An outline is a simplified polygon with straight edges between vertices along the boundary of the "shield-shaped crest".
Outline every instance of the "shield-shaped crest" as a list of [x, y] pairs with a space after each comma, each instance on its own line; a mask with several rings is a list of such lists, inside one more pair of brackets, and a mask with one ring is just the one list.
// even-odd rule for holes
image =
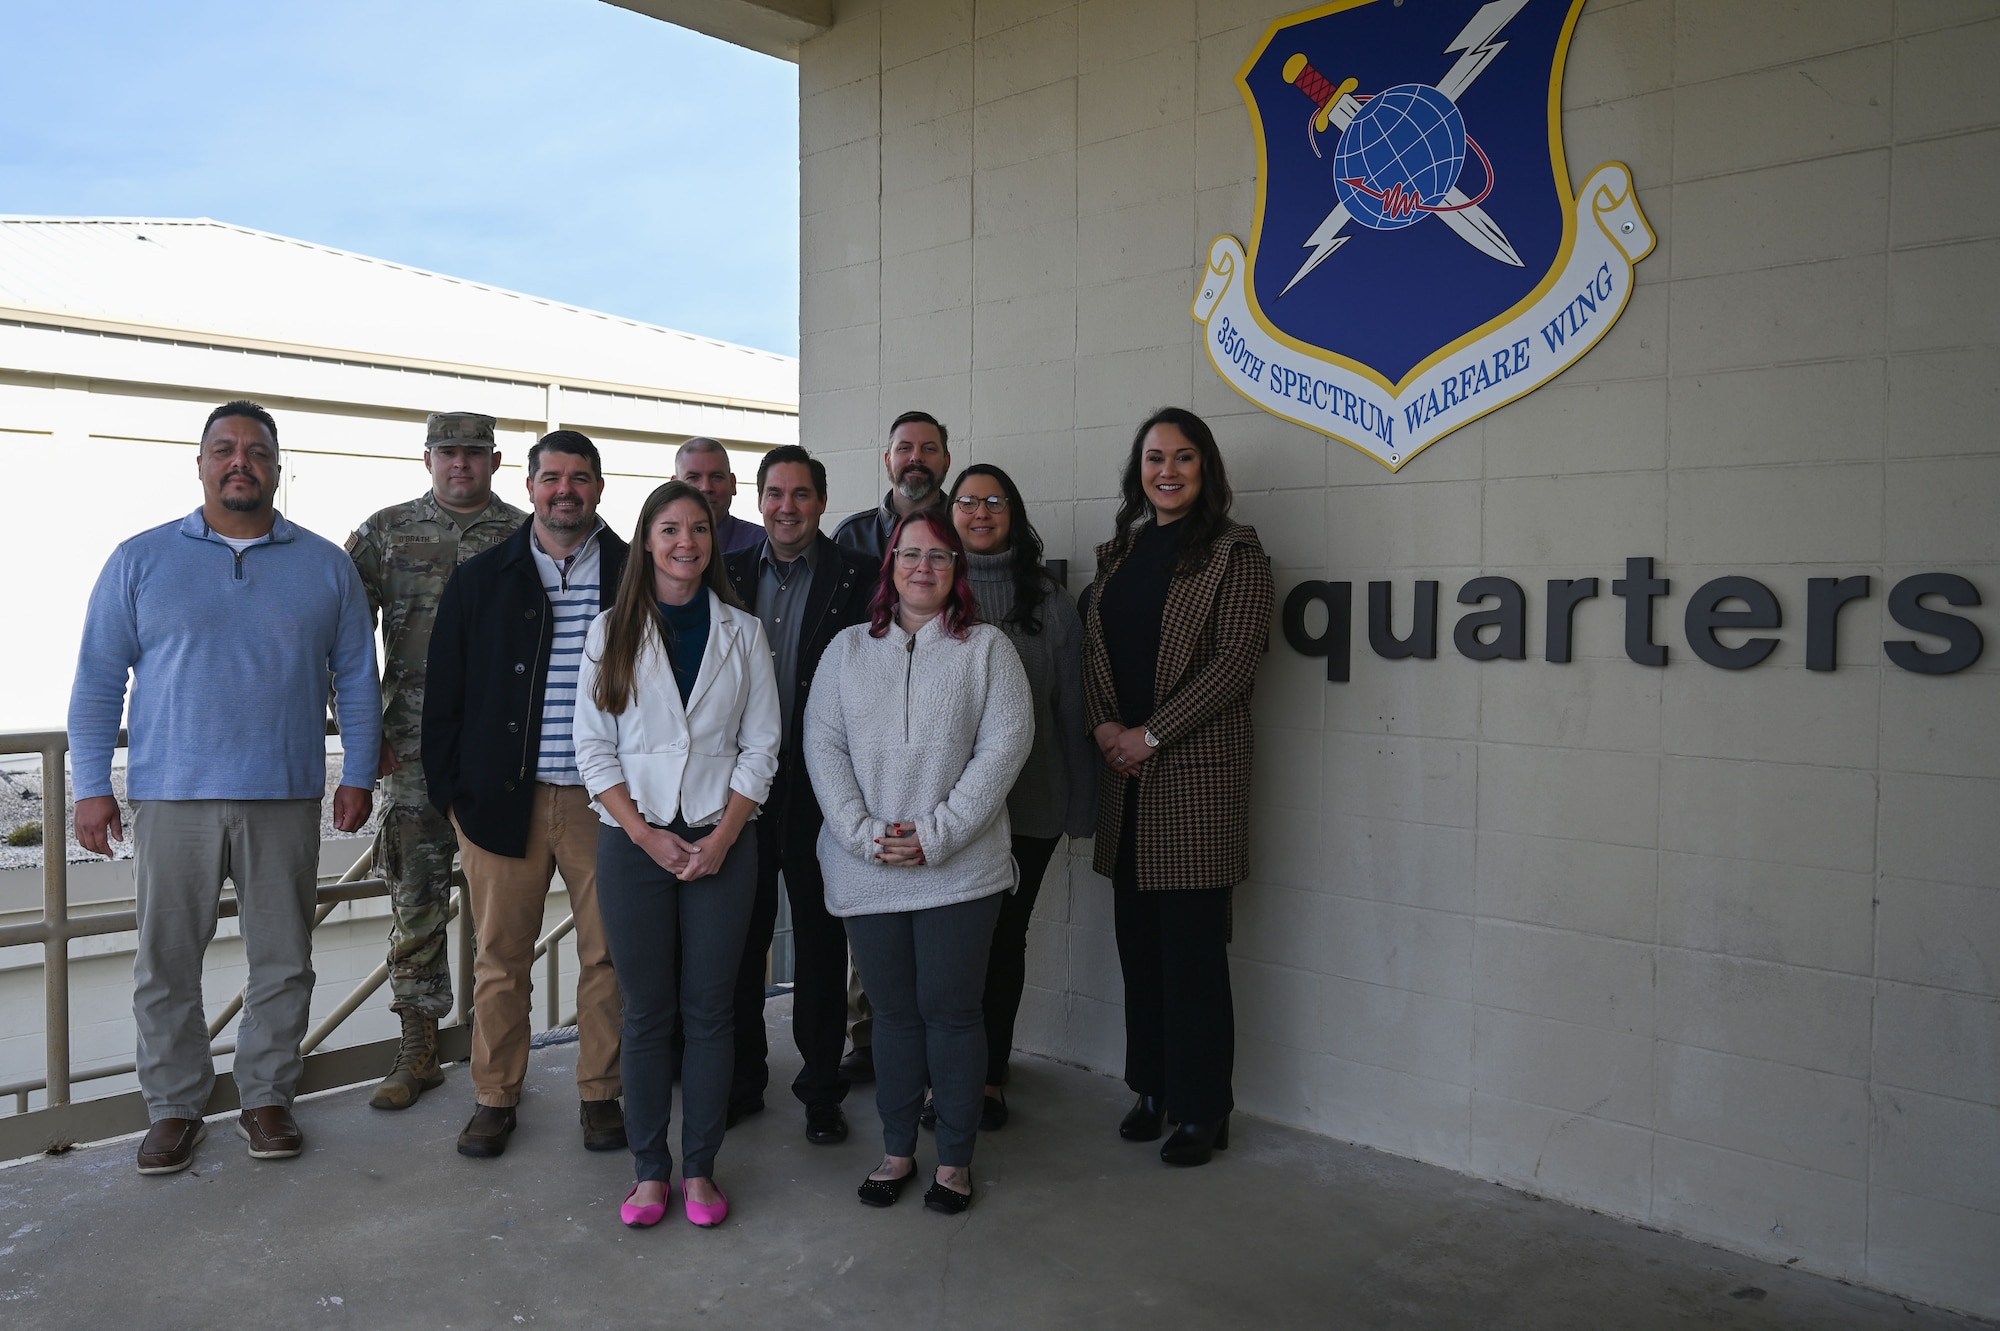
[[1622, 165], [1606, 164], [1573, 196], [1562, 148], [1560, 96], [1565, 55], [1583, 0], [1340, 0], [1275, 22], [1237, 76], [1255, 127], [1260, 156], [1258, 207], [1248, 253], [1229, 236], [1217, 240], [1195, 309], [1218, 371], [1259, 405], [1362, 448], [1396, 469], [1430, 442], [1553, 379], [1608, 330], [1630, 295], [1631, 267], [1653, 244]]

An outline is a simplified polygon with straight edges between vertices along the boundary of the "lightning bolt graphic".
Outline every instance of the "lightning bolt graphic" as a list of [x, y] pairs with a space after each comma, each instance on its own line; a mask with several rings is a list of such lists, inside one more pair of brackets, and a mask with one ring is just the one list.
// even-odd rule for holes
[[1493, 0], [1477, 11], [1455, 40], [1445, 48], [1446, 54], [1457, 50], [1464, 53], [1449, 71], [1434, 86], [1455, 103], [1460, 95], [1494, 59], [1507, 43], [1494, 41], [1500, 30], [1526, 7], [1529, 0]]

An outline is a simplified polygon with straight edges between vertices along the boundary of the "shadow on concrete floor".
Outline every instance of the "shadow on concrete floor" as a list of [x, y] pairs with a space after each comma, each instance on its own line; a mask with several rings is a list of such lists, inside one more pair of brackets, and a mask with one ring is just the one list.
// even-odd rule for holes
[[[1300, 1131], [1238, 1117], [1229, 1151], [1208, 1168], [1176, 1171], [1114, 1133], [1130, 1097], [1117, 1080], [1027, 1056], [1016, 1060], [1010, 1126], [979, 1141], [976, 1206], [956, 1219], [923, 1211], [915, 1189], [887, 1212], [860, 1207], [853, 1190], [880, 1156], [871, 1086], [849, 1096], [850, 1141], [830, 1148], [809, 1145], [787, 1087], [795, 1069], [786, 999], [772, 1002], [773, 1088], [766, 1111], [731, 1131], [715, 1171], [735, 1207], [723, 1228], [697, 1231], [674, 1213], [654, 1231], [623, 1229], [616, 1209], [631, 1181], [630, 1157], [581, 1150], [570, 1044], [535, 1053], [514, 1143], [499, 1161], [460, 1159], [452, 1142], [472, 1106], [466, 1070], [402, 1114], [369, 1110], [365, 1088], [329, 1093], [298, 1106], [309, 1151], [296, 1161], [250, 1161], [229, 1120], [215, 1120], [190, 1172], [154, 1179], [135, 1174], [130, 1140], [0, 1170], [0, 1322], [12, 1331], [46, 1328], [576, 1328], [704, 1325], [720, 1327], [1463, 1328], [1969, 1328], [1986, 1325]], [[919, 1167], [934, 1164], [926, 1134]]]

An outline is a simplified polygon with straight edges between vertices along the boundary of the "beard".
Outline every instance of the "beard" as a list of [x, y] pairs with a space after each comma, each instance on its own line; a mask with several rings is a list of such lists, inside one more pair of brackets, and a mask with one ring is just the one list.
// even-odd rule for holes
[[903, 499], [913, 504], [923, 503], [938, 491], [938, 480], [928, 469], [919, 464], [913, 464], [904, 468], [897, 478], [896, 489]]
[[591, 520], [591, 516], [580, 507], [572, 514], [566, 514], [552, 506], [549, 512], [540, 519], [543, 525], [552, 531], [566, 533], [580, 530]]

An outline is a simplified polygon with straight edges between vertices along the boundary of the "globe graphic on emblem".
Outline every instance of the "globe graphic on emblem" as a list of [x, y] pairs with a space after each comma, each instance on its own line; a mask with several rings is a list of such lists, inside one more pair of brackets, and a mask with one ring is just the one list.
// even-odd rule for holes
[[1357, 223], [1378, 230], [1401, 229], [1423, 218], [1425, 209], [1440, 206], [1456, 183], [1466, 158], [1467, 142], [1463, 118], [1452, 100], [1435, 88], [1419, 83], [1393, 86], [1367, 100], [1340, 138], [1332, 167], [1339, 198]]

